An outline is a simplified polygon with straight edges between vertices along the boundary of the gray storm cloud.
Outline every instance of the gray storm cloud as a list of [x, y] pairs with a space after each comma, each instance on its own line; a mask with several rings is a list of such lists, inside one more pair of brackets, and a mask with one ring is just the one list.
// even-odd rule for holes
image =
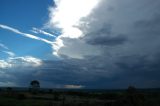
[[[119, 88], [125, 87], [129, 85], [134, 85], [140, 87], [159, 87], [160, 83], [160, 71], [159, 73], [160, 67], [160, 29], [160, 12], [159, 14], [160, 6], [160, 0], [103, 0], [97, 4], [96, 2], [93, 3], [96, 8], [90, 8], [89, 14], [83, 16], [79, 18], [78, 9], [74, 9], [78, 11], [72, 11], [71, 13], [77, 12], [75, 20], [79, 22], [75, 27], [74, 22], [68, 25], [65, 24], [66, 20], [63, 20], [61, 24], [56, 25], [58, 20], [55, 23], [52, 19], [54, 19], [54, 15], [58, 14], [63, 16], [64, 11], [59, 14], [59, 9], [53, 14], [55, 8], [51, 8], [50, 13], [52, 23], [51, 28], [57, 27], [62, 29], [62, 35], [56, 38], [56, 40], [52, 46], [55, 54], [63, 59], [55, 61], [53, 60], [45, 60], [41, 66], [32, 68], [33, 73], [29, 73], [28, 69], [24, 69], [26, 73], [20, 73], [16, 80], [18, 84], [22, 84], [22, 80], [27, 82], [32, 78], [36, 78], [42, 82], [46, 82], [47, 86], [71, 85], [71, 87], [74, 85], [81, 85], [86, 87], [84, 88]], [[9, 70], [1, 72], [9, 72], [3, 76], [9, 79], [7, 81], [14, 79], [9, 78], [7, 74], [11, 75]], [[65, 12], [68, 18], [74, 16], [74, 14], [70, 14]], [[65, 33], [63, 33], [67, 30], [62, 28], [67, 28], [70, 27], [74, 29], [70, 30]], [[67, 7], [72, 7], [71, 10], [77, 7], [69, 6], [71, 2], [67, 2]], [[12, 76], [16, 75], [16, 73], [12, 73]], [[76, 37], [76, 31], [79, 34]], [[59, 0], [55, 0], [60, 4]], [[65, 8], [65, 4], [62, 3]], [[67, 35], [70, 33], [71, 31], [71, 35]], [[86, 0], [81, 3], [83, 4]], [[67, 0], [60, 0], [65, 1]]]
[[[59, 37], [56, 43], [59, 47], [57, 51], [56, 51], [58, 55], [64, 55], [73, 58], [82, 58], [89, 55], [90, 56], [104, 55], [104, 53], [116, 54], [121, 55], [145, 54], [149, 54], [154, 51], [156, 52], [158, 50], [152, 50], [157, 47], [155, 46], [160, 46], [154, 42], [158, 42], [158, 36], [154, 39], [156, 36], [154, 32], [159, 32], [157, 28], [153, 30], [152, 31], [153, 27], [147, 29], [146, 30], [147, 26], [142, 26], [143, 22], [140, 21], [150, 21], [155, 20], [156, 16], [157, 18], [159, 13], [158, 11], [159, 5], [159, 1], [143, 0], [124, 0], [120, 1], [116, 0], [102, 0], [96, 7], [94, 10], [93, 8], [91, 13], [86, 16], [81, 18], [79, 22], [76, 27], [76, 28], [82, 32], [83, 36], [77, 37]], [[150, 34], [145, 32], [150, 30]], [[149, 39], [152, 35], [153, 39]], [[71, 35], [73, 34], [75, 33], [71, 33]], [[148, 26], [150, 25], [149, 23]], [[53, 48], [54, 50], [54, 45]]]
[[[88, 75], [96, 75], [100, 78], [109, 78], [109, 76], [115, 77], [121, 73], [128, 73], [132, 72], [137, 67], [137, 75], [134, 77], [138, 76], [144, 76], [139, 73], [150, 70], [155, 62], [160, 60], [155, 60], [160, 52], [158, 48], [159, 48], [160, 44], [160, 35], [159, 37], [160, 31], [159, 32], [160, 24], [160, 18], [159, 9], [160, 2], [157, 0], [154, 1], [150, 0], [103, 0], [86, 16], [81, 18], [78, 25], [75, 26], [82, 32], [83, 36], [75, 38], [69, 37], [60, 37], [61, 42], [63, 42], [63, 46], [58, 49], [57, 54], [65, 58], [67, 57], [77, 61], [75, 63], [80, 67], [84, 68], [80, 70], [90, 71]], [[123, 59], [126, 57], [128, 58], [124, 63]], [[141, 81], [146, 79], [142, 77]], [[143, 65], [140, 61], [145, 63]], [[154, 68], [155, 71], [159, 69]], [[82, 59], [81, 61], [78, 59]], [[159, 79], [155, 79], [156, 81]]]

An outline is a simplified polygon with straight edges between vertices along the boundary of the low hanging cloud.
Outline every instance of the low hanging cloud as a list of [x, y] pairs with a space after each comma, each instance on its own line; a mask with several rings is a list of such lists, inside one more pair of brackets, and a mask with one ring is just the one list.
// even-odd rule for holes
[[3, 60], [0, 60], [0, 69], [9, 68], [12, 66], [11, 64]]
[[26, 56], [24, 57], [9, 57], [8, 59], [4, 60], [0, 60], [0, 69], [9, 69], [16, 68], [16, 69], [20, 68], [33, 67], [37, 67], [41, 65], [42, 65], [42, 60], [39, 59], [31, 56]]
[[[30, 80], [35, 79], [32, 75], [32, 73], [38, 70], [38, 66], [39, 68], [43, 63], [44, 62], [40, 59], [30, 56], [17, 57], [16, 55], [12, 56], [14, 55], [8, 55], [10, 56], [6, 59], [0, 60], [0, 77], [1, 83], [0, 81], [0, 86], [6, 86], [4, 87], [11, 86], [17, 86], [15, 87], [22, 86], [29, 86], [27, 85]], [[26, 77], [28, 78], [27, 82], [25, 82]]]
[[80, 85], [64, 85], [64, 88], [71, 89], [81, 89], [85, 87], [81, 85]]
[[0, 85], [4, 87], [16, 87], [17, 85], [15, 83], [6, 81], [4, 82], [0, 82]]
[[[37, 67], [40, 66], [42, 64], [42, 60], [39, 59], [31, 56], [25, 56], [25, 57], [14, 57], [14, 58], [12, 58], [11, 57], [8, 60], [9, 63], [13, 64], [13, 66], [16, 66], [17, 67], [18, 66], [19, 67], [19, 66], [29, 67], [29, 66]], [[15, 64], [15, 65], [14, 65]]]

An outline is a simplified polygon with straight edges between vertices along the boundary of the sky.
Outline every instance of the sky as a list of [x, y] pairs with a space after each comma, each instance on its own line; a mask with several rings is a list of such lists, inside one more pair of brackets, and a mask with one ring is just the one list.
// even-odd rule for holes
[[65, 88], [86, 89], [90, 88], [95, 89], [113, 89], [126, 88], [131, 85], [140, 88], [155, 88], [160, 87], [160, 18], [160, 0], [82, 0], [0, 0], [0, 86], [5, 86], [28, 87], [31, 80], [39, 80], [41, 87], [58, 88]]

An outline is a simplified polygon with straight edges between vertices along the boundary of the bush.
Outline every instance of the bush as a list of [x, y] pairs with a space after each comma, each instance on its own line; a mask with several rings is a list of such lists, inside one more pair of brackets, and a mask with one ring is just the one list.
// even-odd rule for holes
[[26, 98], [25, 94], [18, 94], [17, 97], [18, 100], [22, 100], [26, 99]]

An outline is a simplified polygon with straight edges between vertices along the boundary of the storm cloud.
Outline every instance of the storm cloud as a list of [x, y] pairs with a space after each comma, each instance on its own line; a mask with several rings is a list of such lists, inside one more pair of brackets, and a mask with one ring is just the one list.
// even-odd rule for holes
[[[7, 79], [8, 82], [12, 82], [13, 78], [17, 82], [16, 85], [21, 85], [35, 78], [41, 81], [44, 86], [57, 87], [62, 87], [65, 85], [80, 85], [86, 88], [124, 88], [130, 85], [134, 85], [138, 87], [160, 87], [160, 77], [160, 49], [160, 12], [159, 14], [160, 6], [160, 1], [158, 0], [101, 0], [97, 5], [91, 12], [80, 19], [79, 23], [73, 26], [83, 33], [77, 37], [69, 36], [63, 34], [56, 38], [55, 42], [52, 46], [52, 52], [56, 53], [58, 60], [43, 60], [42, 64], [38, 67], [34, 67], [31, 69], [27, 68], [23, 69], [26, 73], [20, 72], [18, 76], [13, 70], [12, 72], [7, 69], [2, 69], [6, 71], [1, 71]], [[54, 30], [57, 26], [52, 23], [52, 26], [49, 28]], [[57, 7], [53, 7], [53, 9]]]

